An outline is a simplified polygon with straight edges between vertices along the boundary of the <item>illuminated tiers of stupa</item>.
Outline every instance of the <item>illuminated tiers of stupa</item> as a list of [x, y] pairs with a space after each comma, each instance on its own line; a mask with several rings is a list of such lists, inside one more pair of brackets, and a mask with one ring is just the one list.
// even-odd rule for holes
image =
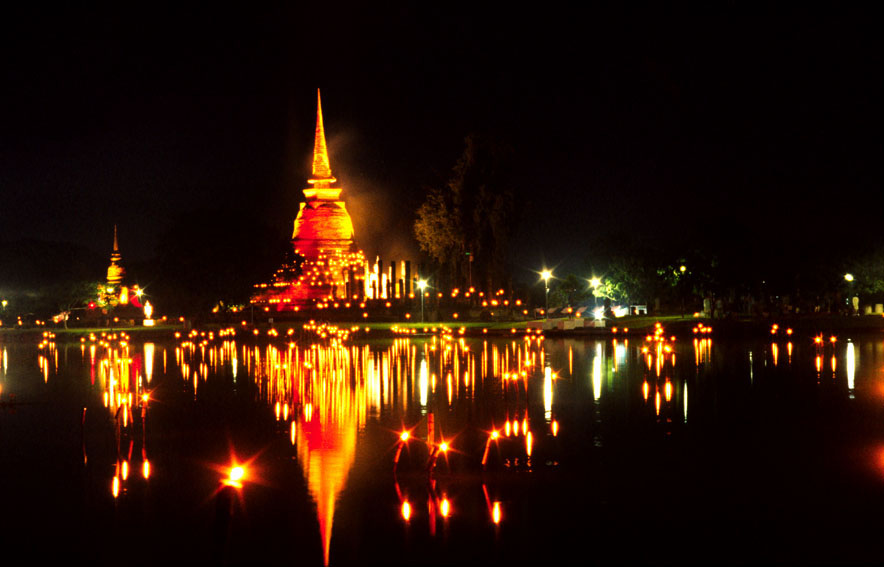
[[294, 254], [303, 258], [299, 272], [293, 259], [278, 269], [269, 283], [256, 284], [252, 304], [278, 311], [292, 310], [314, 306], [324, 306], [327, 302], [361, 296], [364, 286], [365, 256], [355, 243], [353, 225], [341, 196], [342, 188], [334, 186], [338, 180], [331, 173], [322, 118], [321, 101], [317, 91], [317, 116], [315, 136], [312, 175], [308, 182], [311, 186], [303, 190], [306, 200], [302, 203], [294, 225], [292, 240]]
[[115, 309], [113, 313], [123, 318], [133, 319], [141, 315], [143, 290], [136, 284], [127, 283], [126, 271], [122, 264], [122, 256], [119, 248], [116, 225], [115, 224], [113, 247], [107, 272], [106, 282], [98, 284], [96, 300], [89, 303], [90, 310], [94, 308], [99, 308], [103, 314], [107, 314], [109, 308]]
[[121, 256], [119, 249], [117, 235], [117, 228], [115, 224], [114, 229], [114, 235], [113, 250], [110, 259], [110, 264], [107, 270], [107, 285], [114, 286], [121, 284], [125, 275], [125, 270], [121, 265]]

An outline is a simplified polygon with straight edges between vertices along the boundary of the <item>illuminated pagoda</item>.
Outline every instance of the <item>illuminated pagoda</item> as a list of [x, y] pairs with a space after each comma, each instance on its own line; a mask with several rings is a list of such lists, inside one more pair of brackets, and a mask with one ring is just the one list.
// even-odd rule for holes
[[337, 182], [331, 171], [323, 124], [320, 95], [317, 90], [317, 114], [312, 171], [309, 187], [303, 190], [306, 201], [302, 202], [294, 224], [292, 239], [293, 250], [297, 260], [288, 261], [278, 269], [269, 283], [256, 284], [251, 303], [269, 310], [281, 311], [296, 310], [306, 307], [324, 307], [330, 301], [358, 298], [364, 286], [365, 256], [356, 246], [352, 221], [341, 196], [342, 188], [335, 186]]
[[97, 305], [90, 304], [90, 307], [101, 307], [106, 314], [106, 307], [126, 307], [130, 306], [135, 309], [131, 314], [127, 309], [117, 313], [127, 318], [135, 318], [139, 316], [142, 308], [141, 299], [143, 292], [137, 284], [130, 287], [125, 282], [126, 272], [122, 264], [122, 258], [119, 248], [117, 233], [117, 228], [115, 224], [113, 247], [107, 272], [106, 282], [98, 285], [98, 292]]
[[125, 270], [121, 265], [121, 255], [119, 251], [117, 232], [117, 226], [114, 224], [114, 233], [113, 250], [111, 254], [110, 261], [107, 271], [107, 284], [110, 286], [116, 286], [122, 283], [125, 274]]

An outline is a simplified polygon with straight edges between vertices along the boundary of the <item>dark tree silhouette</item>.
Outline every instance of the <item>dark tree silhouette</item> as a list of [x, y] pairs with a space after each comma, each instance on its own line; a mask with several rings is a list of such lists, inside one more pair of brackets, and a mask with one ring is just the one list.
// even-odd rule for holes
[[414, 229], [420, 248], [445, 270], [452, 286], [465, 286], [472, 280], [473, 285], [490, 292], [498, 287], [511, 288], [509, 268], [511, 254], [510, 247], [515, 221], [515, 203], [509, 178], [512, 152], [497, 140], [478, 134], [471, 134], [466, 137], [463, 154], [453, 169], [452, 176], [445, 189], [433, 189], [428, 192], [425, 202], [418, 208]]

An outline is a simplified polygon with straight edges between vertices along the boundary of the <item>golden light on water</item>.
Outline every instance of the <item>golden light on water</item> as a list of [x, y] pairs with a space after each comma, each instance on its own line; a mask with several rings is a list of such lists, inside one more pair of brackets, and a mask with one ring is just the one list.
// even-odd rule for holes
[[[422, 473], [428, 442], [422, 439], [428, 414], [435, 414], [435, 431], [440, 453], [449, 450], [452, 469], [465, 458], [478, 465], [470, 451], [495, 440], [486, 475], [491, 487], [506, 492], [507, 485], [497, 486], [496, 477], [526, 470], [526, 455], [544, 467], [558, 465], [559, 451], [571, 450], [573, 439], [585, 434], [580, 427], [565, 430], [565, 438], [555, 440], [561, 424], [572, 424], [575, 399], [590, 408], [594, 440], [600, 446], [609, 443], [607, 421], [619, 405], [630, 405], [642, 419], [653, 420], [649, 399], [651, 385], [660, 430], [688, 415], [688, 388], [697, 389], [690, 408], [703, 418], [705, 388], [715, 368], [691, 368], [690, 345], [650, 344], [651, 370], [645, 370], [641, 336], [626, 348], [622, 334], [616, 342], [546, 339], [546, 346], [532, 333], [515, 341], [469, 337], [448, 339], [438, 330], [429, 338], [400, 336], [390, 343], [373, 340], [369, 346], [326, 338], [312, 343], [299, 337], [283, 339], [284, 327], [277, 342], [262, 335], [257, 347], [250, 335], [243, 344], [222, 341], [202, 343], [202, 338], [186, 338], [168, 353], [184, 370], [172, 368], [158, 378], [176, 380], [189, 397], [210, 396], [216, 391], [213, 380], [230, 380], [230, 368], [240, 368], [238, 387], [252, 389], [267, 422], [277, 419], [272, 429], [302, 472], [316, 506], [326, 562], [332, 540], [338, 547], [343, 531], [332, 535], [336, 509], [341, 514], [340, 497], [348, 493], [348, 473], [361, 467], [355, 445], [381, 426], [388, 444], [414, 442], [403, 455], [399, 478], [406, 479], [416, 466]], [[131, 400], [147, 401], [146, 375], [130, 358], [138, 359], [137, 342], [110, 348], [96, 345], [94, 400], [104, 400], [109, 409], [98, 411], [102, 418], [115, 415], [140, 425]], [[420, 520], [407, 529], [425, 528], [428, 505], [433, 516], [451, 517], [453, 500], [438, 499], [432, 490], [432, 507], [409, 487], [418, 508], [400, 495], [398, 511], [404, 521]], [[866, 386], [858, 365], [859, 348], [844, 339], [836, 347], [849, 389]], [[142, 494], [127, 476], [127, 466], [140, 467], [144, 478], [151, 477], [151, 464], [145, 457], [141, 463], [121, 460], [114, 493], [131, 501]], [[439, 480], [459, 502], [452, 527], [456, 527], [475, 510], [468, 493], [440, 471]], [[502, 502], [488, 499], [479, 518], [489, 528], [502, 522]], [[468, 435], [459, 436], [463, 415], [479, 407], [485, 412], [468, 425], [477, 440], [471, 447]], [[755, 350], [758, 384], [773, 377], [770, 360]], [[814, 353], [798, 342], [797, 360], [809, 374]], [[706, 335], [694, 341], [695, 360], [700, 366], [707, 360]], [[170, 390], [161, 388], [156, 410], [171, 402]], [[766, 334], [759, 343], [778, 353], [778, 344]], [[89, 370], [89, 352], [78, 344], [75, 356], [82, 352], [83, 368]], [[508, 523], [519, 516], [520, 508], [507, 503]], [[833, 350], [828, 339], [818, 360], [824, 364]], [[56, 378], [52, 360], [45, 352], [50, 382]], [[157, 475], [169, 477], [165, 459]], [[388, 506], [391, 520], [398, 524], [397, 510]], [[435, 389], [429, 385], [431, 372], [439, 381]], [[672, 354], [682, 354], [676, 371]], [[661, 367], [661, 378], [655, 378], [655, 361]], [[244, 482], [228, 472], [228, 482]], [[738, 364], [745, 369], [745, 350]], [[36, 382], [43, 376], [34, 369]], [[556, 381], [553, 368], [561, 369]], [[728, 352], [718, 348], [716, 357]], [[592, 385], [586, 383], [588, 369]]]
[[443, 518], [448, 518], [451, 513], [451, 505], [449, 500], [447, 497], [443, 497], [440, 504], [440, 512]]
[[420, 401], [421, 407], [425, 409], [427, 405], [429, 392], [428, 393], [429, 385], [429, 374], [426, 360], [422, 359], [420, 363], [419, 385]]
[[569, 345], [568, 352], [568, 370], [569, 374], [573, 374], [573, 347]]
[[241, 489], [247, 473], [246, 468], [242, 465], [234, 465], [229, 467], [227, 475], [222, 481], [223, 485]]
[[233, 482], [240, 482], [244, 479], [245, 475], [245, 471], [244, 467], [240, 466], [235, 466], [231, 468], [229, 476], [229, 480]]
[[[279, 419], [281, 435], [289, 436], [316, 507], [325, 554], [329, 551], [336, 507], [355, 459], [356, 442], [371, 416], [406, 416], [410, 407], [418, 411], [405, 428], [390, 431], [390, 439], [401, 444], [424, 435], [417, 423], [435, 413], [435, 438], [439, 454], [451, 451], [450, 416], [476, 403], [477, 397], [491, 392], [505, 401], [489, 416], [484, 441], [501, 440], [495, 450], [500, 466], [525, 468], [527, 457], [546, 456], [551, 438], [557, 436], [562, 424], [553, 415], [559, 395], [573, 395], [575, 385], [598, 402], [603, 392], [615, 401], [626, 388], [648, 400], [654, 386], [654, 408], [662, 423], [670, 423], [671, 411], [681, 413], [687, 419], [688, 383], [673, 371], [676, 345], [668, 335], [627, 349], [621, 336], [615, 344], [604, 341], [590, 342], [583, 346], [547, 342], [560, 350], [547, 349], [540, 337], [526, 336], [513, 341], [485, 340], [458, 337], [457, 329], [447, 332], [437, 325], [426, 339], [402, 335], [382, 347], [341, 341], [330, 335], [314, 342], [289, 340], [262, 346], [233, 346], [209, 343], [179, 346], [179, 361], [186, 379], [204, 383], [209, 376], [223, 375], [235, 359], [244, 379], [253, 381], [269, 416]], [[125, 364], [112, 364], [104, 372], [115, 396], [120, 390], [126, 400], [138, 392]], [[709, 360], [711, 342], [707, 333], [694, 340], [695, 360], [701, 365]], [[550, 429], [532, 429], [537, 410], [541, 410]], [[400, 502], [406, 522], [414, 516], [413, 504]], [[636, 370], [641, 381], [645, 354], [651, 359], [643, 381], [631, 382]], [[690, 343], [681, 351], [689, 355], [678, 362], [690, 363]], [[605, 402], [595, 409], [598, 416], [605, 416]], [[553, 367], [563, 368], [558, 382], [554, 378]], [[591, 388], [586, 388], [587, 369], [590, 375]], [[643, 345], [649, 347], [643, 355], [637, 353]], [[437, 514], [446, 506], [439, 499]], [[499, 464], [491, 458], [489, 467]], [[455, 440], [454, 449], [463, 450]]]
[[[293, 430], [299, 459], [311, 495], [316, 503], [325, 564], [328, 564], [336, 500], [346, 484], [346, 479], [355, 457], [357, 432], [365, 422], [368, 410], [381, 402], [380, 375], [374, 374], [367, 380], [358, 379], [354, 388], [350, 385], [354, 370], [377, 369], [367, 350], [351, 349], [336, 341], [325, 347], [314, 345], [310, 348], [297, 347], [284, 352], [268, 350], [267, 362], [257, 366], [262, 382], [267, 379], [274, 387], [266, 392], [276, 400], [298, 398], [303, 400], [303, 413], [298, 419], [299, 425]], [[277, 368], [273, 362], [281, 357], [286, 361]]]
[[602, 389], [602, 347], [601, 343], [596, 343], [596, 351], [592, 361], [592, 376], [593, 396], [594, 400], [600, 400]]
[[688, 414], [688, 390], [687, 383], [686, 380], [683, 384], [683, 396], [682, 400], [683, 404], [683, 418], [685, 423], [687, 422]]

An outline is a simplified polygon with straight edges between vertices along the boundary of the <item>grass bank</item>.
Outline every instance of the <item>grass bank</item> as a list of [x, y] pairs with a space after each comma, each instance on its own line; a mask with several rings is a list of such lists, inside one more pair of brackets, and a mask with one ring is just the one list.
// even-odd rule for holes
[[[884, 317], [877, 315], [849, 316], [827, 315], [809, 315], [786, 317], [712, 319], [675, 315], [657, 316], [630, 316], [609, 320], [605, 328], [547, 329], [543, 333], [550, 336], [594, 336], [610, 334], [615, 326], [621, 334], [628, 328], [629, 334], [642, 335], [653, 329], [659, 321], [670, 334], [681, 335], [691, 334], [699, 323], [713, 327], [714, 334], [719, 336], [746, 335], [768, 335], [774, 323], [783, 330], [790, 329], [797, 335], [860, 333], [884, 333]], [[529, 321], [506, 321], [486, 322], [452, 320], [439, 322], [391, 322], [369, 321], [336, 322], [332, 324], [344, 328], [357, 328], [364, 334], [379, 336], [395, 336], [395, 330], [408, 329], [418, 334], [437, 332], [442, 326], [462, 333], [467, 336], [512, 334], [526, 331]], [[78, 341], [89, 336], [123, 332], [134, 338], [144, 339], [153, 338], [158, 340], [172, 338], [176, 332], [187, 333], [191, 328], [186, 323], [151, 327], [133, 326], [78, 328], [0, 328], [0, 341], [39, 340], [44, 332], [54, 333], [56, 342]], [[305, 321], [278, 321], [273, 327], [280, 334], [286, 334], [290, 328], [300, 332]], [[236, 327], [252, 333], [257, 328], [259, 337], [272, 326], [265, 323]], [[199, 326], [199, 331], [218, 331], [223, 327], [217, 323]], [[565, 318], [549, 319], [548, 325], [554, 326]]]

